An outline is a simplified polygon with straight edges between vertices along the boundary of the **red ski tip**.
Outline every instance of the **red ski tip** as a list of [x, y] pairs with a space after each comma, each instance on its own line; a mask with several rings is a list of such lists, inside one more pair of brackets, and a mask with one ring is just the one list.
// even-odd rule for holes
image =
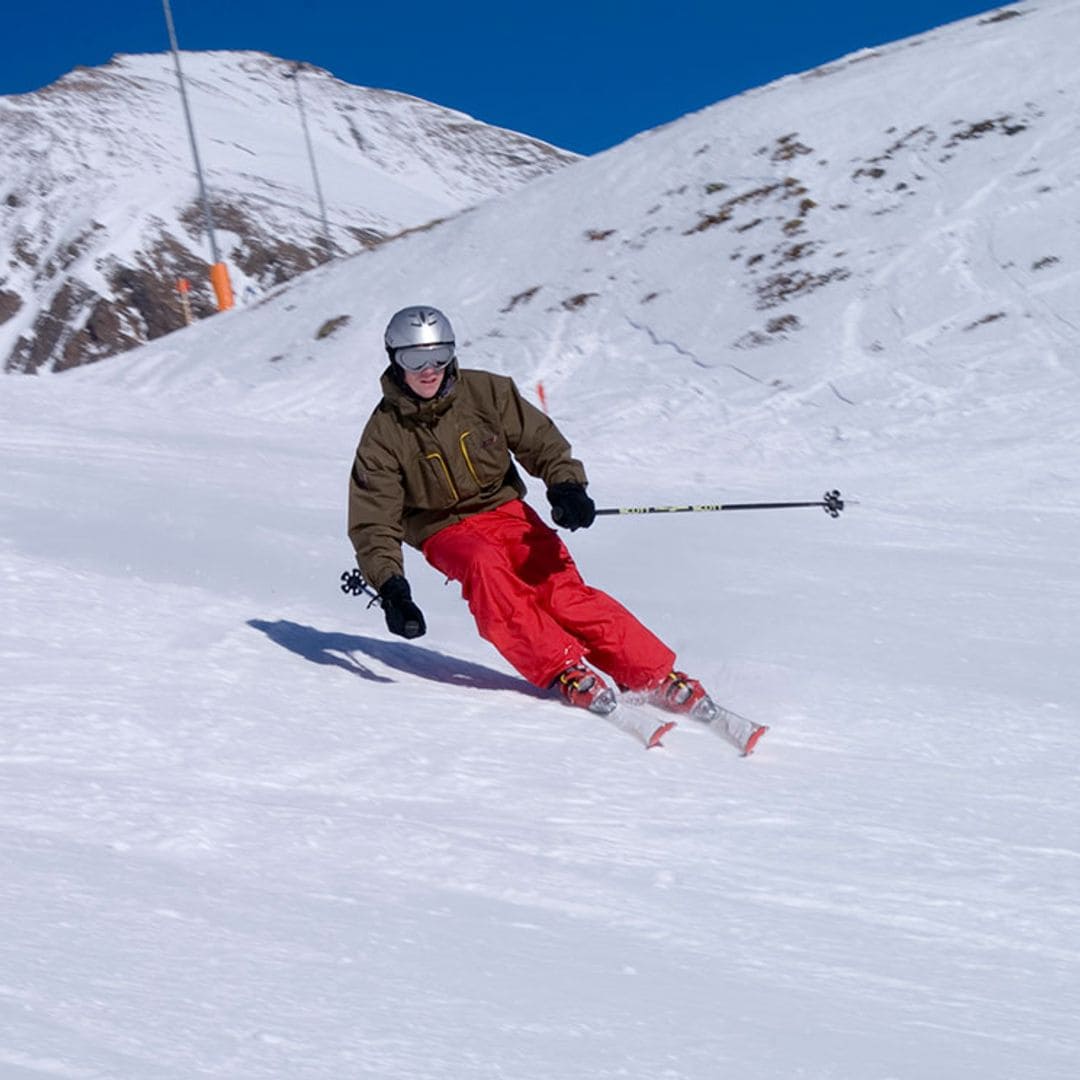
[[661, 739], [674, 728], [678, 725], [676, 721], [669, 721], [663, 723], [655, 729], [647, 741], [646, 748], [649, 749], [662, 746]]
[[760, 739], [769, 729], [767, 725], [762, 725], [755, 728], [748, 739], [745, 747], [743, 751], [743, 756], [748, 756], [753, 753], [756, 746]]

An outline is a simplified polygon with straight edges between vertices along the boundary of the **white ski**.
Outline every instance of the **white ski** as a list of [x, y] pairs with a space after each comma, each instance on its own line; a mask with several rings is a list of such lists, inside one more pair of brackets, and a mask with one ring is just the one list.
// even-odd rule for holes
[[710, 727], [715, 733], [725, 738], [739, 749], [744, 756], [749, 756], [754, 750], [759, 740], [769, 728], [765, 725], [758, 724], [738, 714], [719, 705], [706, 695], [689, 714], [691, 718]]

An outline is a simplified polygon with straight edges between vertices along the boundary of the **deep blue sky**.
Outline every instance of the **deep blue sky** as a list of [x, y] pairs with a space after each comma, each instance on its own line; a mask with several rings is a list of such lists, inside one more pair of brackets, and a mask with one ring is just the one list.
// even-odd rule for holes
[[[1001, 6], [979, 0], [900, 0], [893, 2], [671, 0], [667, 3], [602, 0], [546, 0], [531, 3], [410, 0], [406, 2], [310, 0], [171, 0], [182, 50], [255, 49], [316, 64], [348, 82], [403, 91], [582, 153], [595, 153], [649, 128], [787, 74], [801, 71], [861, 48], [875, 46]], [[0, 33], [0, 94], [21, 93], [44, 86], [75, 66], [104, 64], [114, 53], [155, 52], [169, 47], [160, 0], [32, 0], [6, 5]]]

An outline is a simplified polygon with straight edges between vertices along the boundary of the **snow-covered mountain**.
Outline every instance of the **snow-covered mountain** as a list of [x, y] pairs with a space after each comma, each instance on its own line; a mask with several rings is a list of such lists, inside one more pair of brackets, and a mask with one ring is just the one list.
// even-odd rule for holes
[[[797, 415], [821, 434], [816, 450], [850, 452], [864, 440], [900, 438], [921, 467], [935, 468], [942, 447], [955, 468], [954, 409], [966, 410], [975, 384], [1002, 426], [1037, 440], [1057, 414], [1058, 383], [1033, 378], [1038, 369], [1068, 381], [1080, 311], [1074, 231], [1080, 170], [1080, 71], [1072, 62], [1068, 35], [1076, 7], [1061, 2], [1009, 8], [771, 84], [657, 130], [440, 225], [313, 273], [253, 311], [236, 312], [162, 341], [115, 366], [107, 381], [152, 386], [161, 378], [190, 400], [219, 401], [232, 381], [237, 408], [256, 409], [284, 383], [292, 401], [310, 386], [319, 399], [303, 407], [359, 416], [377, 390], [356, 359], [379, 366], [381, 331], [389, 310], [422, 300], [451, 310], [472, 362], [509, 371], [530, 385], [543, 378], [551, 399], [573, 401], [606, 452], [637, 417], [665, 418], [680, 441], [722, 422], [729, 441], [748, 418]], [[630, 416], [609, 406], [616, 387], [633, 391]], [[1019, 386], [1033, 398], [1024, 410], [1010, 408]], [[1037, 426], [1028, 413], [1046, 407]]]
[[[0, 926], [0, 1077], [196, 1078], [575, 1079], [1066, 1080], [1077, 1061], [1078, 815], [1080, 412], [1078, 265], [1080, 0], [1037, 0], [849, 58], [714, 106], [417, 233], [311, 271], [255, 305], [211, 318], [103, 364], [0, 386]], [[549, 407], [587, 467], [600, 506], [810, 498], [837, 486], [851, 503], [837, 521], [816, 510], [608, 517], [567, 539], [586, 576], [630, 605], [727, 706], [772, 725], [753, 759], [685, 723], [647, 754], [629, 733], [644, 707], [610, 725], [532, 690], [476, 634], [464, 602], [415, 552], [405, 566], [429, 633], [414, 643], [390, 637], [377, 611], [337, 591], [352, 554], [344, 535], [346, 480], [356, 437], [377, 397], [385, 318], [405, 302], [437, 303], [458, 325], [462, 363], [504, 370]]]
[[[77, 70], [39, 92], [0, 98], [0, 353], [7, 371], [61, 370], [113, 354], [184, 325], [175, 281], [188, 277], [195, 315], [211, 314], [215, 306], [207, 275], [211, 255], [171, 55], [118, 56], [101, 68]], [[254, 301], [272, 287], [333, 256], [356, 252], [510, 190], [577, 158], [545, 144], [408, 96], [344, 84], [325, 71], [252, 52], [183, 53], [184, 73], [211, 199], [217, 243], [241, 303]], [[301, 107], [307, 120], [330, 229], [325, 235], [302, 128]]]

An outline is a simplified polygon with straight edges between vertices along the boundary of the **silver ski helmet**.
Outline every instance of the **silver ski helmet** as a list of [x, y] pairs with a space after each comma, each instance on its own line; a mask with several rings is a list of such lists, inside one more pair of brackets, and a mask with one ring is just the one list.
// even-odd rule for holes
[[402, 309], [394, 314], [387, 325], [384, 335], [384, 343], [390, 359], [406, 370], [420, 370], [429, 357], [434, 362], [434, 366], [444, 367], [453, 359], [455, 343], [454, 331], [448, 318], [436, 308], [425, 305], [414, 305]]

